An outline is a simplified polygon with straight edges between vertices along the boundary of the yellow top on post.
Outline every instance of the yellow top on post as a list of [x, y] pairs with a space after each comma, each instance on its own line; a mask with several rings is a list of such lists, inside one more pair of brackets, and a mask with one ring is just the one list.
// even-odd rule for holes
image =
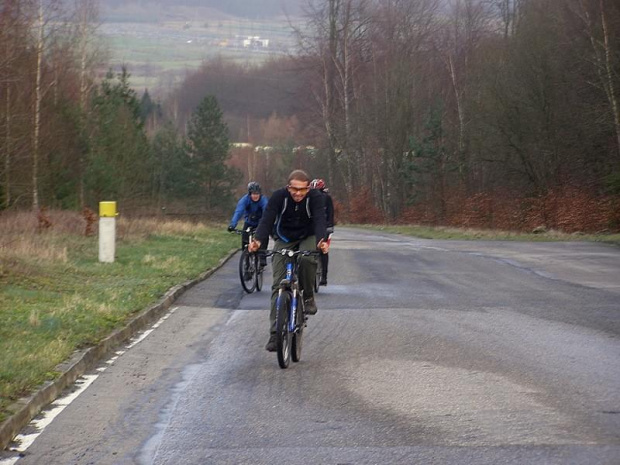
[[117, 215], [116, 206], [116, 202], [114, 201], [103, 201], [99, 203], [99, 213], [100, 217], [116, 217]]

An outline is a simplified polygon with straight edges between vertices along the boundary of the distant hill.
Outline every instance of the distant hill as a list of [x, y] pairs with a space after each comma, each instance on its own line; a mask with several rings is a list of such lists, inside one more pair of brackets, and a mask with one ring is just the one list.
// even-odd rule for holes
[[128, 0], [100, 0], [103, 21], [132, 21], [136, 19], [144, 21], [160, 21], [171, 15], [185, 20], [194, 19], [209, 20], [224, 19], [231, 16], [254, 19], [271, 18], [287, 15], [298, 16], [301, 12], [301, 5], [305, 4], [307, 0]]

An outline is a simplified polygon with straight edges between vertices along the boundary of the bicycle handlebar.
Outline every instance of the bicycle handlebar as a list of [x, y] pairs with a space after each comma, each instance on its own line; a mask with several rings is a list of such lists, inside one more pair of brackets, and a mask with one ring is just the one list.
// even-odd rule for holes
[[230, 231], [231, 233], [233, 232], [237, 234], [250, 233], [251, 233], [256, 229], [254, 228], [248, 227], [248, 228], [244, 230], [240, 229], [234, 229]]
[[278, 250], [271, 250], [265, 251], [266, 256], [270, 256], [279, 254], [283, 256], [293, 257], [298, 255], [307, 256], [311, 256], [315, 255], [318, 256], [321, 252], [319, 251], [301, 250], [283, 249]]

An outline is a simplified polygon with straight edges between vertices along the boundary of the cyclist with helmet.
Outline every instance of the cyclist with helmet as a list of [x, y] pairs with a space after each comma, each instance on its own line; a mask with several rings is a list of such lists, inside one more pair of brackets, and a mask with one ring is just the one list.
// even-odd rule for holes
[[[262, 195], [261, 188], [258, 182], [252, 181], [247, 185], [248, 193], [241, 197], [238, 202], [228, 228], [230, 232], [234, 231], [239, 220], [244, 216], [244, 221], [242, 239], [242, 249], [249, 243], [249, 235], [246, 230], [249, 228], [255, 229], [258, 225], [268, 203], [267, 197]], [[266, 266], [266, 258], [264, 254], [259, 252], [260, 266]], [[264, 241], [260, 248], [261, 251], [266, 250], [269, 241]]]
[[[327, 242], [330, 243], [331, 239], [331, 235], [334, 231], [334, 212], [333, 201], [326, 185], [323, 179], [318, 178], [311, 181], [310, 187], [323, 193], [325, 201], [326, 227], [328, 237]], [[325, 253], [320, 256], [322, 269], [321, 267], [322, 275], [319, 285], [323, 286], [327, 286], [327, 276], [328, 270], [329, 254]]]

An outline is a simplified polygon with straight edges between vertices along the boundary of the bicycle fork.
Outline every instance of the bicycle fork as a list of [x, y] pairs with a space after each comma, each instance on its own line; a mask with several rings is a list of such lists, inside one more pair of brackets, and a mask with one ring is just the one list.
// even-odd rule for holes
[[[291, 302], [289, 324], [288, 332], [295, 332], [296, 328], [296, 324], [297, 306], [298, 302], [296, 289], [293, 286], [289, 287], [291, 294]], [[289, 262], [286, 265], [286, 279], [289, 284], [292, 282], [293, 274], [293, 264]]]

